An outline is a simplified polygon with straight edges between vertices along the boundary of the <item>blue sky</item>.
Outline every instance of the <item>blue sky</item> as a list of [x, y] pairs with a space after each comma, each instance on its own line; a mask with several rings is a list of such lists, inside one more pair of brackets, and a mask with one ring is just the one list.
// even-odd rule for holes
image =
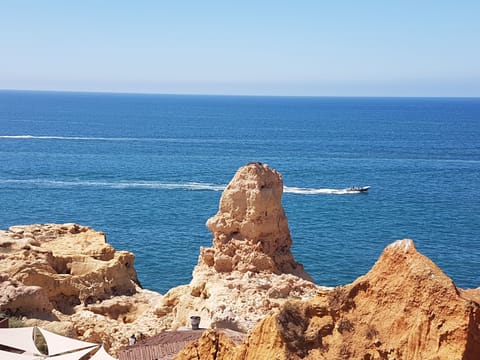
[[360, 96], [480, 96], [480, 1], [407, 0], [389, 1], [323, 1], [319, 0], [277, 1], [264, 0], [220, 1], [199, 0], [151, 1], [112, 1], [0, 0], [0, 89], [28, 89], [203, 94]]

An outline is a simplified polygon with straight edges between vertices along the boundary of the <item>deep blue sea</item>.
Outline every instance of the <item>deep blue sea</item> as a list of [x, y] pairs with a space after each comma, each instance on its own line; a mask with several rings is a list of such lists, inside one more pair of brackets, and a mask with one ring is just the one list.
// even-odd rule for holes
[[[164, 293], [172, 287], [189, 282], [201, 246], [210, 246], [213, 238], [205, 226], [206, 220], [217, 212], [222, 189], [231, 179], [238, 168], [252, 161], [262, 161], [282, 173], [285, 187], [283, 203], [289, 222], [295, 259], [304, 265], [317, 284], [333, 286], [350, 282], [368, 271], [388, 244], [398, 239], [412, 238], [420, 252], [431, 258], [462, 288], [480, 286], [480, 99], [444, 98], [359, 98], [194, 96], [0, 91], [0, 229], [19, 224], [76, 222], [106, 233], [108, 241], [118, 250], [127, 250], [136, 253], [136, 268], [143, 287]], [[353, 185], [370, 185], [368, 194], [343, 194], [340, 190]]]

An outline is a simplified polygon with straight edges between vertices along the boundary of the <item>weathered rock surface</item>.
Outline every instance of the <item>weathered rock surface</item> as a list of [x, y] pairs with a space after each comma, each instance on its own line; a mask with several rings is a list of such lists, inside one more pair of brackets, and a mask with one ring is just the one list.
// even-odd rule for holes
[[411, 240], [402, 240], [388, 246], [371, 271], [351, 284], [333, 289], [315, 285], [290, 252], [292, 241], [281, 202], [283, 184], [280, 174], [259, 162], [240, 168], [222, 195], [218, 213], [206, 222], [213, 235], [213, 247], [202, 249], [190, 283], [170, 290], [165, 296], [140, 288], [137, 279], [133, 254], [115, 250], [106, 243], [104, 234], [76, 224], [15, 226], [6, 231], [0, 231], [0, 311], [25, 318], [26, 325], [37, 324], [51, 331], [93, 342], [103, 342], [113, 355], [124, 347], [130, 335], [143, 333], [146, 337], [189, 325], [190, 316], [201, 315], [200, 327], [225, 328], [250, 333], [241, 345], [233, 344], [218, 331], [211, 330], [178, 355], [178, 359], [386, 359], [480, 359], [480, 289], [461, 290], [429, 259], [417, 252]]
[[[268, 317], [258, 324], [241, 346], [234, 346], [222, 352], [225, 356], [209, 357], [216, 360], [251, 359], [426, 359], [460, 359], [469, 360], [480, 359], [480, 305], [469, 297], [465, 297], [452, 281], [430, 260], [418, 252], [411, 240], [405, 239], [394, 243], [387, 247], [371, 271], [351, 284], [328, 291], [311, 300], [290, 302], [283, 306], [277, 314]], [[212, 341], [208, 347], [208, 338], [204, 338], [198, 359], [207, 359], [206, 354], [219, 345]], [[189, 359], [180, 354], [176, 359]], [[181, 354], [189, 354], [188, 348]]]
[[213, 248], [202, 248], [198, 267], [212, 267], [219, 273], [236, 271], [243, 272], [265, 272], [277, 274], [292, 274], [311, 281], [311, 277], [303, 270], [303, 266], [295, 261], [290, 250], [292, 242], [286, 216], [281, 201], [283, 190], [283, 183], [281, 175], [276, 171], [261, 163], [251, 163], [239, 169], [222, 194], [218, 213], [207, 221], [207, 226], [213, 235]]
[[157, 318], [152, 310], [160, 295], [140, 288], [134, 266], [134, 255], [124, 251], [116, 251], [106, 242], [104, 234], [87, 227], [74, 224], [39, 224], [24, 226], [13, 226], [7, 231], [0, 231], [0, 310], [8, 315], [27, 318], [26, 323], [41, 325], [49, 330], [90, 341], [101, 341], [114, 352], [124, 345], [127, 338], [134, 332], [142, 332], [153, 335], [157, 330]]
[[[82, 304], [86, 305], [118, 295], [132, 295], [139, 289], [136, 273], [133, 267], [134, 255], [123, 251], [116, 252], [105, 240], [105, 235], [89, 228], [73, 224], [58, 225], [48, 224], [44, 225], [16, 226], [6, 231], [0, 231], [0, 274], [3, 273], [1, 287], [7, 291], [2, 291], [1, 310], [11, 313], [38, 315], [43, 312], [49, 314], [53, 309], [60, 313], [70, 314], [75, 306]], [[21, 292], [28, 292], [31, 296], [24, 296]]]
[[172, 289], [165, 295], [155, 312], [172, 329], [188, 325], [188, 320], [191, 315], [201, 316], [203, 327], [215, 326], [240, 331], [248, 331], [269, 312], [292, 298], [306, 298], [314, 296], [320, 288], [312, 283], [308, 274], [304, 271], [303, 266], [295, 261], [290, 250], [292, 242], [287, 220], [281, 201], [283, 190], [283, 182], [280, 174], [266, 165], [259, 163], [251, 163], [239, 169], [223, 193], [220, 202], [218, 213], [206, 222], [213, 235], [213, 248], [201, 248], [198, 264], [193, 271], [191, 284]]
[[200, 338], [187, 346], [176, 355], [174, 359], [179, 360], [185, 359], [194, 360], [231, 359], [236, 358], [235, 348], [236, 344], [225, 334], [220, 331], [210, 330], [204, 332]]
[[205, 328], [214, 327], [225, 328], [245, 332], [251, 330], [255, 324], [267, 314], [278, 307], [289, 299], [296, 298], [306, 298], [315, 296], [320, 289], [312, 283], [289, 274], [278, 275], [274, 274], [259, 274], [234, 272], [227, 274], [220, 274], [213, 272], [196, 273], [190, 284], [171, 289], [162, 299], [156, 308], [156, 313], [166, 328], [177, 329], [184, 326], [188, 326], [190, 316], [194, 315], [202, 317], [200, 326]]
[[307, 298], [315, 296], [320, 289], [310, 281], [310, 277], [294, 259], [290, 251], [292, 242], [281, 200], [283, 184], [280, 174], [263, 164], [253, 163], [240, 169], [223, 194], [218, 214], [206, 223], [214, 235], [213, 248], [201, 249], [198, 265], [194, 269], [191, 283], [172, 289], [164, 296], [140, 288], [133, 265], [134, 257], [131, 253], [115, 250], [106, 243], [104, 234], [76, 224], [15, 226], [0, 233], [0, 275], [0, 309], [12, 315], [26, 316], [38, 324], [40, 318], [51, 322], [39, 324], [47, 329], [93, 342], [103, 342], [112, 353], [117, 353], [132, 333], [150, 336], [166, 330], [175, 330], [189, 325], [190, 315], [201, 315], [201, 327], [213, 326], [247, 332], [264, 316], [292, 298]]

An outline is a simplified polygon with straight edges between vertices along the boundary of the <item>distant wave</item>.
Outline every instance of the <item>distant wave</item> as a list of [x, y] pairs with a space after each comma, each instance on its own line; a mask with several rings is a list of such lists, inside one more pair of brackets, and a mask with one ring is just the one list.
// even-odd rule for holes
[[104, 142], [159, 142], [182, 143], [218, 143], [245, 142], [250, 140], [240, 139], [227, 139], [225, 138], [217, 139], [207, 138], [209, 139], [199, 138], [165, 138], [157, 137], [159, 138], [151, 137], [152, 138], [144, 137], [98, 137], [76, 136], [54, 136], [14, 135], [0, 135], [0, 139], [27, 140], [48, 140], [71, 141], [81, 141]]
[[21, 139], [32, 140], [30, 139], [39, 140], [71, 140], [94, 141], [152, 141], [167, 140], [171, 139], [149, 138], [142, 138], [120, 137], [88, 137], [66, 136], [45, 136], [23, 135], [0, 135], [0, 139]]
[[[9, 185], [25, 185], [55, 188], [90, 187], [100, 188], [123, 189], [160, 189], [173, 190], [178, 189], [182, 190], [223, 191], [227, 185], [196, 182], [172, 182], [150, 181], [102, 181], [80, 180], [62, 180], [40, 179], [0, 179], [0, 184]], [[356, 193], [342, 189], [316, 188], [304, 188], [284, 186], [284, 193], [310, 195], [335, 194], [339, 195]]]

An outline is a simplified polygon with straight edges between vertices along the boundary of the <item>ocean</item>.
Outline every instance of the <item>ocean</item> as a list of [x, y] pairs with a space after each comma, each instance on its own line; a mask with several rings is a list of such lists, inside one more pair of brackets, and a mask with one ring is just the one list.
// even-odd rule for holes
[[[397, 239], [412, 238], [419, 251], [429, 257], [462, 288], [480, 287], [480, 98], [376, 98], [208, 96], [0, 91], [0, 229], [14, 225], [40, 223], [78, 223], [106, 233], [108, 242], [118, 250], [128, 250], [136, 254], [135, 266], [143, 287], [164, 293], [171, 288], [189, 282], [198, 258], [200, 246], [212, 246], [212, 236], [205, 226], [206, 220], [217, 212], [222, 190], [241, 166], [253, 161], [267, 163], [282, 174], [285, 188], [282, 200], [286, 212], [293, 241], [292, 252], [319, 285], [332, 286], [349, 283], [370, 269], [386, 246]], [[348, 194], [341, 189], [365, 185], [372, 186], [366, 194]]]

